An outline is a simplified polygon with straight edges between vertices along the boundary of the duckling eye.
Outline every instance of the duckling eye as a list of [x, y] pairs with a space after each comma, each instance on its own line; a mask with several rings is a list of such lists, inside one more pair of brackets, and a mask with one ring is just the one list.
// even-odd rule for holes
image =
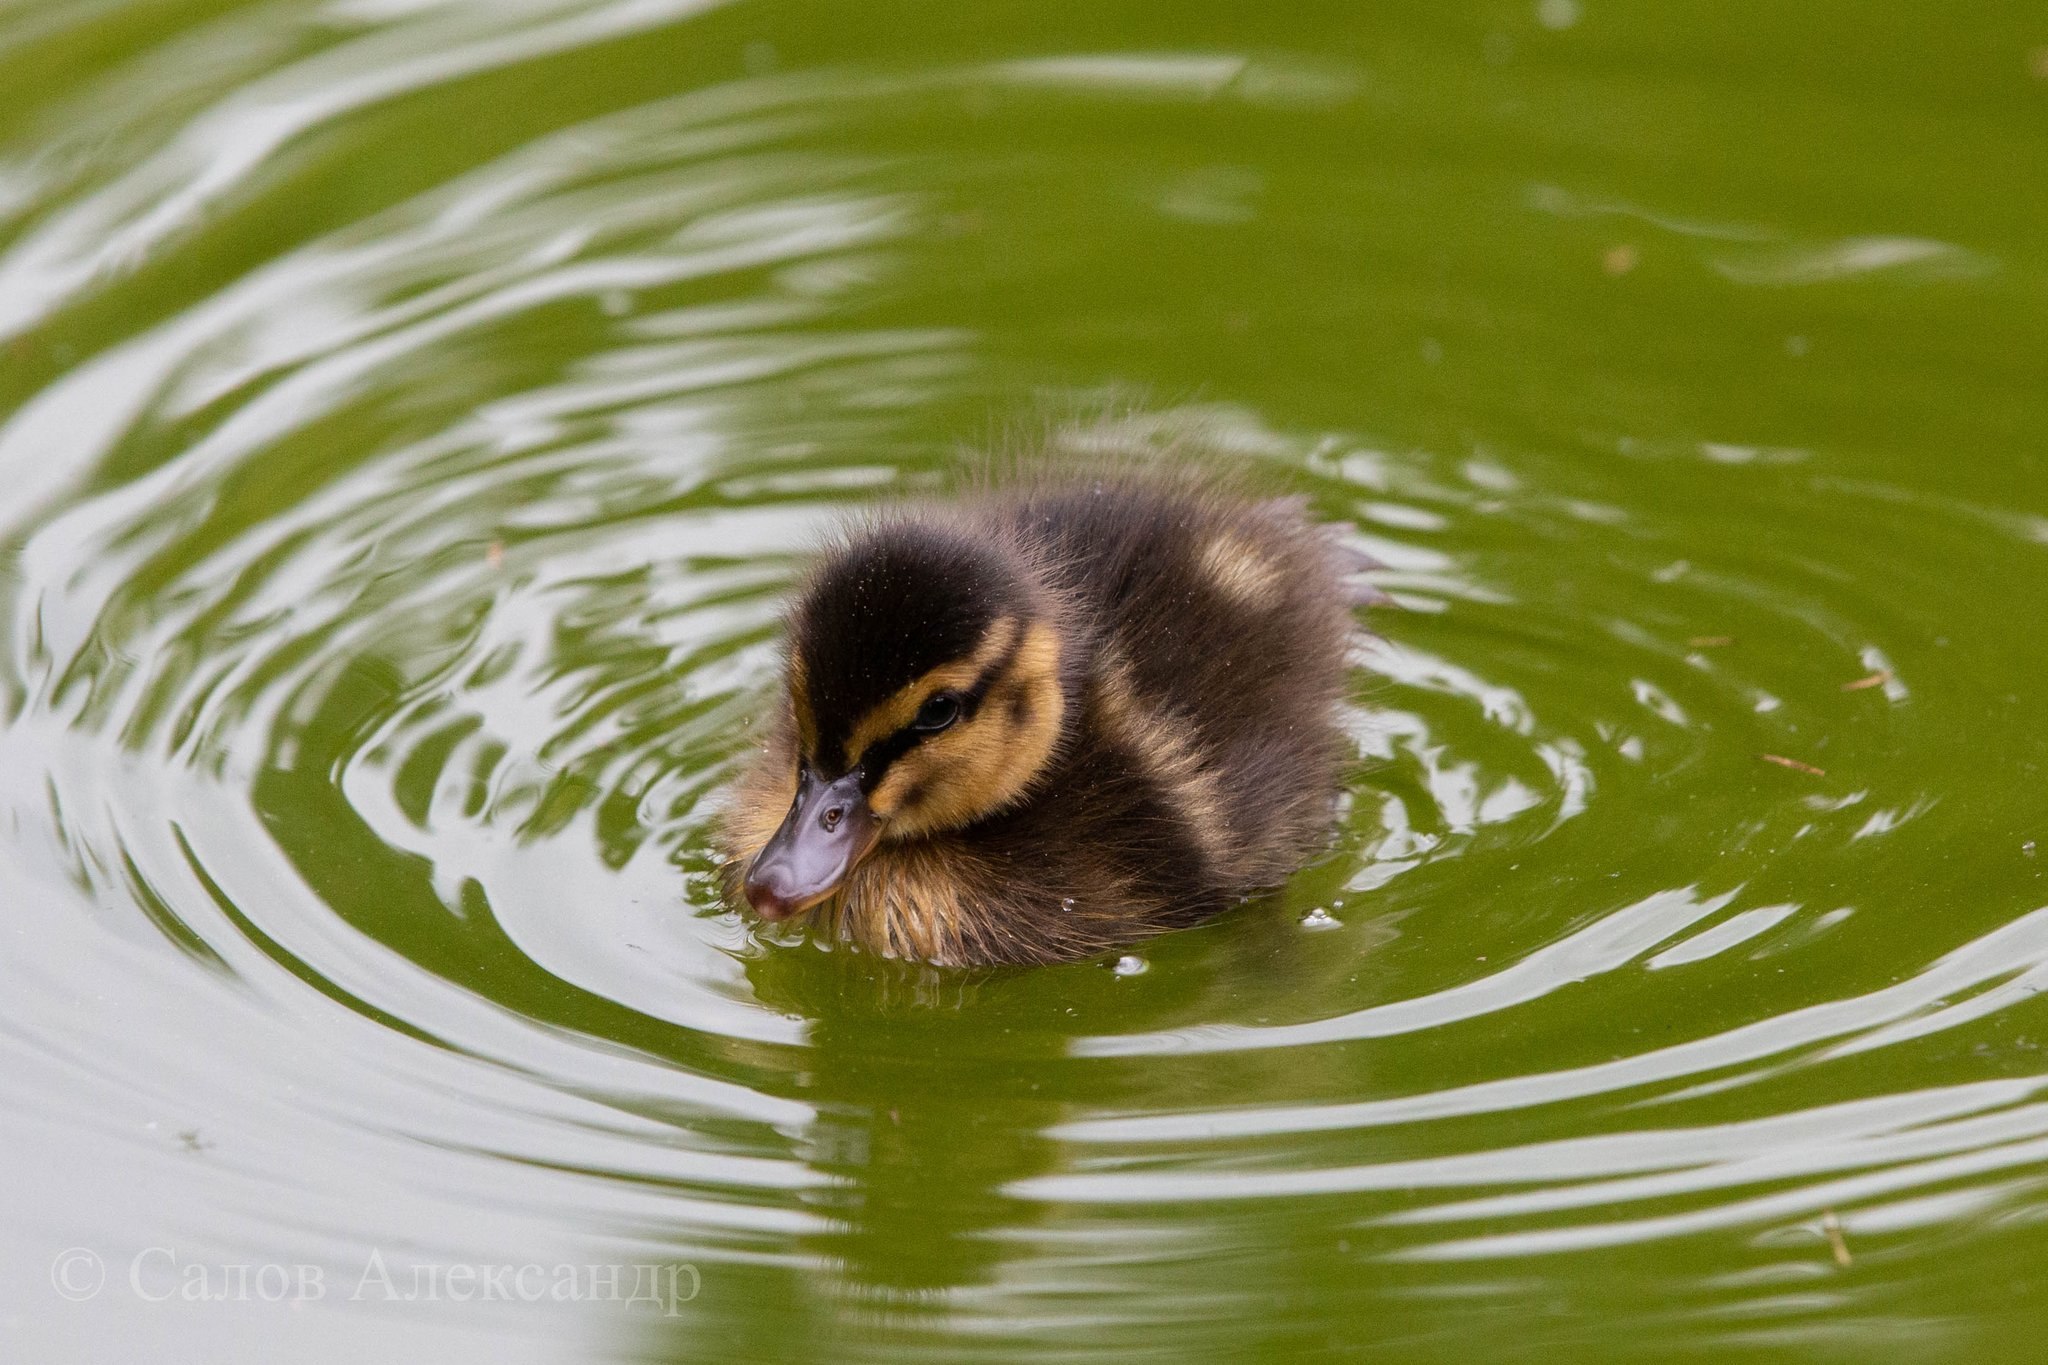
[[960, 699], [951, 693], [938, 693], [927, 699], [920, 708], [911, 724], [913, 729], [922, 732], [939, 732], [951, 726], [959, 717], [961, 709]]

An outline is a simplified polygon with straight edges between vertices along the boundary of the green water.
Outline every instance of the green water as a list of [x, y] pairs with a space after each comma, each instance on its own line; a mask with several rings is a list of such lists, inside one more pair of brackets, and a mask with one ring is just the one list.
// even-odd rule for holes
[[[0, 1339], [19, 1361], [1019, 1359], [2035, 1360], [2048, 1309], [2048, 893], [2037, 607], [2048, 590], [2048, 12], [2033, 4], [908, 5], [628, 0], [10, 0], [0, 15]], [[952, 479], [963, 448], [1106, 409], [1139, 435], [1195, 425], [1389, 564], [1348, 719], [1362, 759], [1335, 850], [1273, 899], [1110, 963], [974, 976], [765, 941], [713, 901], [708, 817], [775, 676], [775, 605], [810, 543], [847, 507]]]

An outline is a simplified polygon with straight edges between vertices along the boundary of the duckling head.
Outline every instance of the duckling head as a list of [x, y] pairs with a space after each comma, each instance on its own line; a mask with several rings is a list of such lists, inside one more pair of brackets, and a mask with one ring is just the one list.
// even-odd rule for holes
[[765, 919], [783, 920], [831, 897], [878, 847], [961, 829], [1024, 800], [1059, 748], [1069, 709], [1062, 681], [1065, 648], [1052, 594], [1022, 555], [995, 539], [952, 528], [903, 521], [868, 530], [825, 559], [800, 594], [790, 616], [786, 682], [797, 742], [794, 804], [749, 865], [742, 884], [747, 900]]

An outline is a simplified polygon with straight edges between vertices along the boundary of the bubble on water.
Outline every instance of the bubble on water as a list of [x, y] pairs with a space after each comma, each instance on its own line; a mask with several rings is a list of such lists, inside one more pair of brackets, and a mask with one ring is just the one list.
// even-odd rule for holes
[[1071, 912], [1074, 908], [1076, 903], [1075, 898], [1071, 897], [1062, 897], [1060, 903], [1060, 907], [1063, 912]]
[[1117, 977], [1131, 977], [1143, 974], [1148, 970], [1149, 964], [1141, 956], [1127, 954], [1118, 958], [1112, 969]]
[[1317, 930], [1342, 927], [1341, 922], [1323, 908], [1319, 907], [1313, 909], [1301, 919], [1302, 928]]

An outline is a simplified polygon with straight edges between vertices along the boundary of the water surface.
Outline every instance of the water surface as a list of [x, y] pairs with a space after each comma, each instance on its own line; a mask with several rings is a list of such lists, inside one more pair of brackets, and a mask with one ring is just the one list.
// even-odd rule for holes
[[[2035, 606], [2048, 592], [2048, 20], [2032, 5], [1095, 5], [449, 0], [13, 0], [0, 26], [0, 1080], [0, 1321], [21, 1359], [440, 1359], [2029, 1359], [2048, 1309], [2048, 893]], [[709, 818], [774, 681], [776, 605], [809, 544], [845, 510], [956, 479], [964, 450], [1105, 410], [1128, 442], [1196, 428], [1388, 564], [1347, 716], [1360, 758], [1334, 849], [1275, 897], [1138, 950], [1143, 968], [952, 973], [767, 941], [715, 902]], [[621, 1302], [591, 1268], [668, 1271], [668, 1302]], [[270, 1266], [313, 1267], [322, 1293], [268, 1294]]]

